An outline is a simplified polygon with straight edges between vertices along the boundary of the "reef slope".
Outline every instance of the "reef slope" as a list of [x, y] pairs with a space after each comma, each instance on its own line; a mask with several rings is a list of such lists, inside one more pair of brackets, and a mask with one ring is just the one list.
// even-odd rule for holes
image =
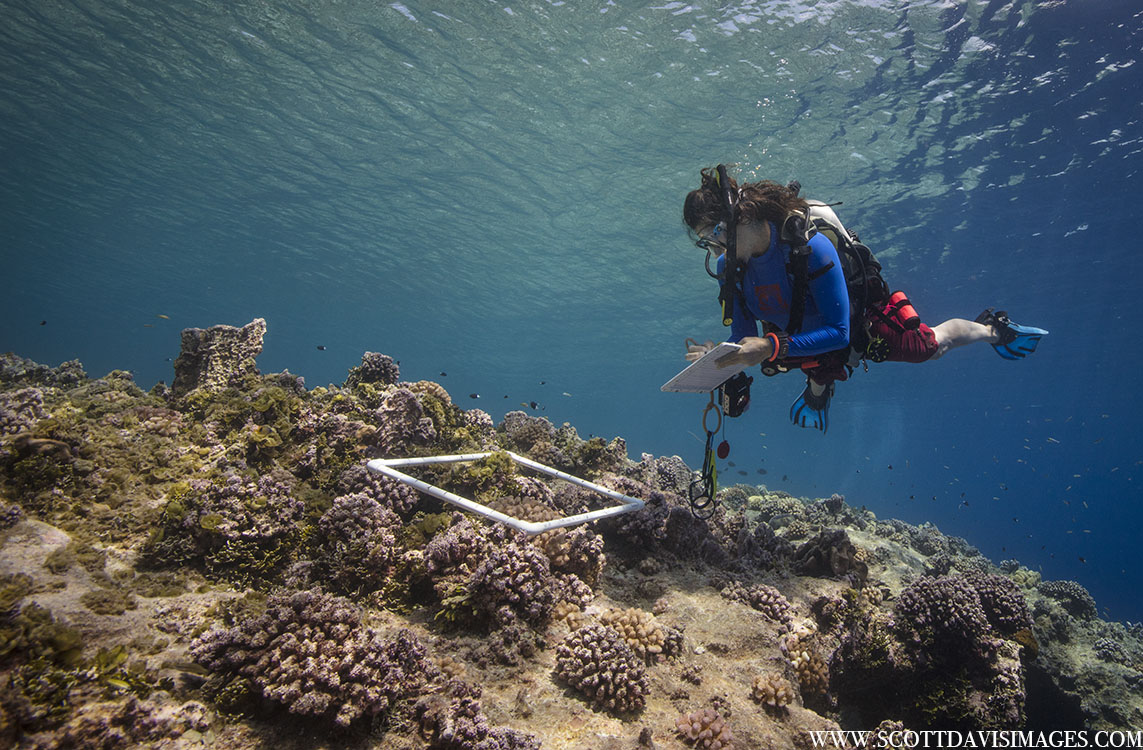
[[[838, 729], [1132, 729], [1143, 725], [1143, 643], [1139, 626], [1099, 620], [1095, 603], [1078, 582], [1046, 581], [1014, 561], [990, 562], [966, 541], [851, 507], [839, 496], [807, 500], [753, 485], [723, 488], [714, 516], [696, 520], [685, 501], [692, 472], [679, 457], [629, 457], [622, 438], [581, 440], [572, 426], [513, 411], [497, 422], [480, 410], [459, 408], [438, 382], [404, 382], [392, 358], [367, 352], [342, 385], [309, 389], [291, 373], [260, 374], [255, 366], [265, 322], [184, 332], [176, 389], [140, 390], [125, 371], [90, 379], [76, 361], [49, 368], [11, 354], [0, 356], [0, 744], [21, 747], [589, 749], [809, 747], [811, 731]], [[532, 538], [463, 513], [363, 469], [370, 457], [493, 451], [486, 461], [424, 469], [423, 478], [516, 515], [538, 521], [597, 507], [598, 495], [515, 468], [507, 449], [646, 501], [642, 511]]]

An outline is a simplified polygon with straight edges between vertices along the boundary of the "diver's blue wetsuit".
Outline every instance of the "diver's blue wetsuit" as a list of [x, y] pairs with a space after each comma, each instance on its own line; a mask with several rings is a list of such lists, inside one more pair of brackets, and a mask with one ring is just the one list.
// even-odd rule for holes
[[[819, 233], [810, 238], [811, 253], [808, 266], [810, 278], [801, 331], [788, 337], [788, 357], [811, 356], [846, 348], [849, 344], [850, 310], [848, 291], [840, 259], [832, 243]], [[793, 298], [792, 285], [787, 269], [791, 247], [778, 241], [778, 231], [774, 223], [770, 222], [770, 249], [763, 256], [750, 258], [741, 277], [742, 296], [736, 296], [730, 342], [739, 342], [742, 338], [759, 336], [758, 320], [768, 321], [784, 331], [789, 323], [790, 304]], [[716, 261], [720, 275], [725, 266], [725, 254]], [[815, 279], [813, 274], [831, 263], [833, 267]]]

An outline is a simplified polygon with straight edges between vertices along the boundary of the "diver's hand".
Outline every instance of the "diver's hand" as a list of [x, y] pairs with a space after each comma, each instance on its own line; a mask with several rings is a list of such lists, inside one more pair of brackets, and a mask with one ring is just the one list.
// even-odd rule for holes
[[760, 364], [773, 356], [774, 346], [773, 340], [769, 337], [745, 337], [737, 342], [741, 348], [735, 352], [725, 355], [717, 360], [716, 364], [719, 368], [723, 368], [734, 365], [742, 365], [751, 366]]
[[700, 344], [693, 339], [687, 338], [685, 342], [687, 346], [687, 352], [685, 356], [689, 362], [694, 362], [701, 358], [716, 346], [712, 341], [708, 340], [704, 343]]

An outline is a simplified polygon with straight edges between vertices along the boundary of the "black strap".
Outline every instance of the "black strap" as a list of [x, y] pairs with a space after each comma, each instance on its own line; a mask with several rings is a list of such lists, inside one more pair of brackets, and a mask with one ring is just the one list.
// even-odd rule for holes
[[723, 324], [727, 326], [732, 325], [735, 300], [739, 293], [739, 272], [737, 258], [737, 201], [731, 190], [730, 182], [725, 165], [719, 164], [716, 169], [726, 214], [727, 234], [723, 283], [719, 296], [722, 314]]
[[809, 279], [808, 264], [810, 251], [808, 246], [802, 245], [791, 250], [790, 260], [787, 266], [787, 271], [793, 280], [792, 287], [792, 297], [788, 322], [786, 329], [787, 333], [794, 334], [800, 332], [804, 317], [806, 300], [809, 293]]

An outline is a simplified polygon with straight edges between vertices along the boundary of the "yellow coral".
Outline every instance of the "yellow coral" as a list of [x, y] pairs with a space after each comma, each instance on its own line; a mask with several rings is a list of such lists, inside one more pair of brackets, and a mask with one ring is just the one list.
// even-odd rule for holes
[[752, 694], [755, 700], [772, 707], [777, 708], [789, 705], [794, 700], [794, 688], [784, 677], [771, 673], [755, 677], [752, 688]]
[[801, 628], [786, 636], [781, 648], [787, 661], [795, 670], [803, 695], [824, 695], [829, 688], [828, 665], [821, 656], [815, 652], [811, 639], [813, 634], [807, 629]]
[[637, 654], [645, 658], [651, 658], [662, 653], [666, 639], [666, 634], [653, 615], [637, 608], [624, 609], [609, 609], [600, 616], [601, 623], [616, 631]]
[[697, 711], [679, 717], [676, 721], [677, 730], [684, 740], [699, 748], [706, 750], [732, 750], [733, 737], [728, 724], [714, 709], [708, 709]]

